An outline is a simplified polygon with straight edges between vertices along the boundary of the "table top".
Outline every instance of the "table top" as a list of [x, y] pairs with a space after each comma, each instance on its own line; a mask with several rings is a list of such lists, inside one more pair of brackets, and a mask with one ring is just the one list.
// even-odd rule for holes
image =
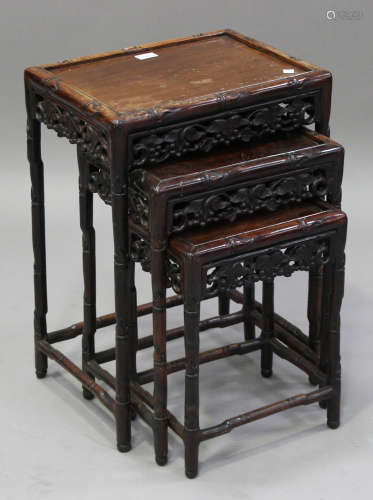
[[190, 184], [200, 183], [203, 176], [219, 177], [223, 178], [226, 171], [231, 182], [234, 177], [233, 173], [237, 172], [237, 177], [246, 175], [251, 170], [256, 171], [263, 166], [268, 173], [272, 171], [268, 168], [268, 164], [281, 165], [291, 157], [296, 161], [307, 158], [320, 158], [329, 153], [334, 154], [343, 152], [343, 147], [339, 144], [326, 136], [304, 129], [289, 135], [284, 134], [256, 141], [248, 147], [247, 145], [237, 145], [226, 148], [222, 147], [208, 155], [199, 153], [176, 160], [169, 160], [161, 165], [157, 165], [149, 169], [135, 171], [133, 175], [141, 180], [141, 184], [159, 190], [168, 190], [177, 188], [178, 184], [182, 180], [184, 188]]
[[172, 253], [176, 255], [183, 256], [189, 252], [203, 254], [206, 258], [210, 252], [220, 256], [233, 254], [232, 245], [239, 253], [241, 247], [247, 247], [251, 251], [257, 239], [261, 245], [265, 245], [264, 241], [278, 239], [283, 240], [295, 233], [299, 235], [299, 229], [300, 225], [309, 230], [316, 228], [319, 232], [323, 226], [344, 224], [346, 217], [344, 213], [330, 204], [320, 200], [314, 200], [300, 204], [298, 203], [281, 208], [271, 213], [260, 213], [241, 218], [230, 224], [217, 224], [206, 228], [202, 231], [189, 230], [170, 239], [169, 246]]
[[231, 30], [224, 30], [185, 38], [164, 41], [81, 58], [64, 61], [60, 63], [35, 67], [26, 69], [26, 75], [39, 82], [50, 87], [76, 103], [103, 113], [109, 121], [117, 119], [130, 121], [152, 110], [159, 114], [194, 106], [205, 106], [220, 99], [222, 94], [232, 93], [241, 97], [265, 88], [283, 86], [294, 83], [295, 79], [306, 78], [316, 74], [330, 74], [318, 67], [306, 62], [291, 57], [276, 49]]

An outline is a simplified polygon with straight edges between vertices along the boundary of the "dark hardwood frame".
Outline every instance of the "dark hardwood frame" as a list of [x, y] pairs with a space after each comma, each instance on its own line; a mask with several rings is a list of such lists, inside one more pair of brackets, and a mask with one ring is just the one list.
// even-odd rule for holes
[[[188, 238], [183, 236], [175, 242], [171, 241], [169, 247], [172, 259], [179, 263], [177, 290], [181, 290], [184, 298], [184, 327], [166, 332], [166, 339], [153, 337], [155, 352], [164, 352], [162, 343], [184, 335], [185, 343], [185, 357], [139, 373], [131, 383], [132, 389], [141, 402], [148, 406], [148, 410], [135, 408], [154, 431], [157, 457], [167, 457], [167, 434], [159, 424], [156, 411], [158, 404], [164, 403], [164, 421], [184, 440], [186, 476], [192, 478], [198, 474], [198, 447], [202, 441], [230, 432], [233, 428], [295, 406], [319, 402], [320, 406], [327, 408], [327, 424], [332, 429], [339, 427], [340, 397], [339, 312], [343, 295], [344, 253], [347, 220], [344, 214], [324, 202], [319, 203], [326, 210], [302, 219], [279, 223], [272, 228], [264, 227], [247, 236], [233, 237], [216, 243], [213, 237], [210, 246], [205, 246], [201, 249], [188, 244]], [[271, 377], [273, 354], [280, 356], [304, 371], [320, 388], [307, 394], [297, 395], [259, 409], [239, 415], [207, 429], [200, 429], [198, 415], [199, 402], [198, 387], [198, 368], [200, 364], [237, 354], [261, 350], [261, 372], [263, 377]], [[320, 320], [322, 324], [321, 345], [321, 366], [318, 354], [309, 346], [309, 338], [287, 321], [274, 313], [274, 277], [279, 276], [288, 276], [300, 270], [314, 274], [318, 269], [322, 269], [322, 310]], [[241, 342], [200, 353], [199, 348], [199, 332], [211, 327], [223, 327], [246, 321], [247, 315], [263, 331], [259, 339], [250, 336]], [[165, 395], [167, 374], [185, 369], [185, 413], [184, 426], [169, 412]], [[222, 289], [228, 297], [244, 306], [242, 311], [200, 322], [200, 301], [218, 295]], [[253, 297], [245, 293], [257, 281], [263, 281], [263, 304], [256, 303]], [[156, 379], [157, 375], [161, 377], [161, 391], [152, 396], [140, 386]], [[220, 273], [219, 267], [223, 269], [221, 278], [214, 282], [217, 286], [211, 288], [211, 268]], [[252, 263], [241, 276], [237, 272], [237, 264], [247, 261]], [[114, 381], [95, 363], [93, 373], [102, 373], [105, 381]], [[237, 287], [244, 285], [244, 295], [237, 291]], [[131, 231], [139, 232], [139, 228], [131, 224]], [[109, 352], [105, 361], [112, 359]]]
[[[170, 253], [180, 262], [184, 301], [185, 377], [185, 415], [183, 436], [185, 448], [185, 458], [186, 476], [193, 478], [198, 474], [198, 446], [201, 441], [229, 432], [235, 427], [300, 404], [309, 404], [317, 401], [326, 403], [328, 427], [334, 429], [339, 426], [340, 416], [341, 367], [340, 362], [340, 311], [344, 290], [345, 245], [347, 222], [346, 215], [329, 206], [325, 213], [319, 213], [301, 220], [278, 224], [278, 228], [263, 228], [239, 238], [226, 238], [226, 242], [213, 240], [202, 248], [195, 247], [183, 238], [170, 243]], [[252, 411], [232, 418], [212, 428], [201, 430], [199, 426], [199, 393], [198, 386], [199, 358], [199, 313], [201, 300], [216, 295], [221, 287], [227, 293], [234, 291], [240, 285], [249, 285], [259, 280], [263, 281], [262, 334], [260, 338], [245, 340], [240, 346], [241, 352], [261, 349], [261, 375], [269, 378], [272, 374], [272, 360], [275, 353], [293, 363], [320, 383], [320, 389], [305, 395], [299, 395], [261, 409]], [[320, 367], [306, 359], [304, 344], [299, 352], [294, 351], [283, 337], [276, 340], [273, 285], [274, 277], [281, 275], [289, 276], [299, 270], [313, 271], [323, 265], [323, 271], [321, 356], [323, 361]], [[214, 282], [217, 286], [211, 290], [208, 284], [212, 280], [211, 268], [216, 273], [222, 272], [222, 279]], [[242, 270], [242, 277], [237, 272], [237, 263], [250, 261], [251, 265]]]
[[[133, 308], [125, 298], [134, 295], [128, 244], [128, 172], [134, 164], [134, 149], [136, 142], [166, 127], [170, 130], [188, 127], [216, 118], [228, 118], [249, 107], [263, 107], [270, 100], [284, 100], [296, 97], [313, 99], [315, 111], [314, 120], [318, 131], [327, 135], [330, 111], [331, 73], [299, 60], [295, 63], [305, 68], [308, 72], [294, 77], [285, 78], [280, 82], [262, 84], [183, 101], [175, 106], [169, 104], [133, 113], [120, 114], [58, 78], [52, 71], [54, 67], [101, 60], [123, 54], [123, 50], [104, 54], [67, 61], [58, 64], [28, 68], [25, 73], [26, 102], [28, 119], [28, 156], [30, 164], [32, 187], [32, 218], [33, 226], [35, 309], [34, 313], [36, 373], [41, 379], [47, 373], [47, 357], [54, 359], [79, 379], [85, 387], [85, 395], [95, 394], [115, 414], [117, 422], [117, 442], [119, 451], [128, 451], [131, 446], [130, 402], [131, 398], [130, 376], [131, 368], [129, 331]], [[49, 344], [46, 323], [47, 299], [45, 248], [44, 194], [43, 167], [40, 150], [40, 123], [44, 123], [59, 135], [78, 145], [81, 153], [87, 161], [108, 169], [106, 173], [110, 178], [115, 253], [114, 258], [116, 316], [116, 403], [94, 382], [93, 376], [88, 376], [87, 367], [91, 362], [92, 342], [87, 335], [93, 335], [93, 305], [90, 301], [94, 296], [94, 271], [85, 272], [85, 296], [87, 300], [85, 315], [83, 372]], [[86, 268], [94, 255], [94, 236], [90, 215], [90, 196], [81, 190], [81, 215], [84, 242], [90, 248], [83, 257]], [[290, 56], [259, 42], [230, 30], [198, 35], [195, 39], [226, 34], [264, 52], [275, 54], [287, 62], [295, 61]], [[154, 289], [154, 336], [165, 340], [166, 336], [163, 319], [165, 300], [159, 293], [159, 282]], [[190, 38], [163, 42], [125, 50], [128, 55], [166, 45], [182, 43]], [[166, 242], [154, 237], [153, 243], [154, 255], [152, 267], [162, 259]], [[160, 426], [165, 430], [165, 406], [156, 409]], [[165, 353], [161, 351], [155, 367], [165, 365]], [[63, 336], [63, 330], [55, 333], [55, 339]]]
[[[255, 160], [245, 163], [236, 172], [230, 167], [218, 169], [210, 172], [205, 176], [197, 172], [192, 176], [187, 176], [160, 182], [148, 171], [139, 168], [129, 175], [133, 202], [131, 206], [131, 216], [137, 224], [135, 230], [142, 238], [143, 246], [140, 252], [134, 251], [133, 259], [142, 263], [144, 270], [149, 270], [149, 263], [153, 261], [152, 274], [153, 292], [158, 301], [157, 310], [153, 312], [156, 321], [154, 325], [155, 331], [163, 333], [161, 346], [158, 351], [162, 350], [162, 362], [156, 361], [159, 371], [166, 362], [166, 317], [165, 298], [167, 267], [166, 251], [168, 237], [180, 229], [173, 224], [173, 216], [176, 206], [185, 203], [192, 205], [201, 198], [211, 199], [236, 189], [257, 188], [259, 183], [270, 186], [297, 180], [297, 185], [291, 198], [298, 201], [303, 200], [300, 191], [304, 176], [318, 178], [320, 172], [324, 173], [320, 183], [321, 188], [312, 193], [305, 191], [304, 201], [310, 197], [324, 199], [336, 206], [340, 206], [344, 151], [342, 147], [324, 136], [306, 131], [303, 132], [320, 141], [318, 146], [297, 151], [297, 154], [278, 154], [275, 158]], [[319, 356], [320, 344], [321, 292], [322, 286], [322, 265], [313, 268], [309, 274], [309, 301], [308, 305], [309, 329], [309, 345]], [[247, 315], [244, 322], [246, 339], [255, 338], [255, 325], [249, 312], [254, 309], [254, 283], [246, 284], [244, 292], [245, 298], [243, 305]], [[219, 294], [219, 315], [229, 315], [229, 294], [222, 290]], [[163, 415], [165, 415], [167, 396], [165, 389], [166, 380], [159, 378], [159, 385], [163, 391]], [[262, 208], [273, 209], [270, 205], [258, 204], [257, 210]], [[309, 381], [313, 384], [317, 384], [317, 380], [311, 373]], [[250, 171], [250, 166], [257, 163], [259, 168]], [[205, 226], [211, 221], [206, 221], [204, 225], [199, 220], [196, 225]], [[157, 458], [157, 463], [165, 463], [165, 459]], [[266, 284], [267, 296], [272, 286]], [[148, 247], [144, 246], [144, 241], [148, 243]], [[183, 226], [180, 230], [189, 229]], [[153, 248], [157, 244], [161, 248]], [[162, 429], [167, 432], [165, 425]], [[219, 213], [224, 215], [223, 209]]]

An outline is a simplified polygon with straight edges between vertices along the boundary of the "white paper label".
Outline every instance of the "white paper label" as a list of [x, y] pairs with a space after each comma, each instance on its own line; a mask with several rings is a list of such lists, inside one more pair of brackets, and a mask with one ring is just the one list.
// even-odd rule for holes
[[284, 69], [282, 70], [284, 74], [292, 74], [296, 71], [293, 69]]
[[145, 60], [151, 58], [158, 57], [158, 55], [156, 53], [152, 52], [146, 52], [148, 53], [144, 53], [134, 56], [134, 57], [140, 60]]

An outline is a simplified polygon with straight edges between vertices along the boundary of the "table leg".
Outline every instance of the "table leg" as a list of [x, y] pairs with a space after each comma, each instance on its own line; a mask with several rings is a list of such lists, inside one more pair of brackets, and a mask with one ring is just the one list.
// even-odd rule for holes
[[[129, 265], [130, 294], [130, 319], [129, 323], [130, 337], [131, 351], [130, 372], [130, 376], [131, 380], [135, 380], [137, 375], [136, 359], [137, 357], [138, 335], [137, 316], [137, 292], [135, 284], [135, 262], [131, 261]], [[136, 415], [133, 412], [132, 415]]]
[[[309, 273], [308, 300], [308, 305], [307, 314], [309, 322], [309, 345], [319, 357], [321, 349], [320, 345], [321, 331], [322, 303], [324, 265], [320, 265], [313, 268]], [[317, 121], [315, 127], [316, 131], [330, 137], [329, 117], [330, 109], [326, 106], [330, 101], [330, 97], [328, 92], [324, 91], [324, 105], [319, 107], [321, 108], [323, 113], [321, 119]], [[316, 385], [316, 381], [310, 375], [309, 381], [312, 385]], [[321, 401], [320, 404], [321, 407], [326, 405], [326, 401]]]
[[[37, 347], [37, 342], [46, 338], [47, 334], [46, 314], [48, 310], [47, 297], [46, 262], [45, 229], [44, 186], [44, 169], [42, 160], [40, 143], [41, 127], [39, 122], [31, 116], [31, 112], [29, 110], [27, 126], [27, 146], [28, 158], [30, 165], [31, 184], [32, 216], [32, 234], [34, 258], [34, 292], [35, 298], [34, 321], [35, 359], [36, 376], [39, 378], [44, 378], [47, 372], [48, 361], [47, 356], [40, 351]], [[32, 106], [28, 101], [28, 108]]]
[[[319, 265], [312, 268], [309, 272], [308, 299], [308, 305], [307, 314], [309, 322], [309, 347], [320, 357], [320, 332], [321, 318], [322, 296], [323, 265]], [[309, 380], [312, 385], [316, 385], [318, 383], [310, 376]]]
[[166, 301], [167, 279], [167, 250], [168, 236], [166, 223], [167, 219], [167, 197], [163, 195], [150, 196], [149, 202], [151, 226], [151, 271], [153, 306], [152, 311], [154, 348], [154, 420], [154, 442], [156, 462], [160, 465], [166, 465], [168, 457], [168, 429], [167, 406], [167, 362], [166, 327], [167, 314]]
[[[321, 312], [320, 335], [320, 368], [324, 373], [328, 373], [329, 348], [328, 341], [328, 331], [330, 307], [331, 278], [331, 263], [329, 262], [322, 266], [323, 275], [322, 278], [322, 301]], [[321, 408], [326, 409], [328, 401], [322, 400], [318, 403]], [[319, 388], [322, 388], [321, 384]]]
[[114, 272], [115, 294], [116, 326], [116, 398], [115, 409], [117, 433], [117, 447], [120, 452], [128, 452], [131, 448], [131, 415], [130, 392], [130, 370], [131, 350], [129, 322], [130, 318], [130, 272], [128, 218], [128, 177], [126, 161], [127, 156], [126, 151], [127, 139], [119, 127], [113, 129], [111, 139], [111, 185], [114, 250]]
[[[82, 233], [82, 244], [83, 252], [82, 256], [83, 264], [84, 290], [84, 322], [82, 340], [82, 368], [84, 373], [87, 373], [87, 363], [94, 358], [95, 348], [96, 314], [96, 274], [95, 251], [95, 231], [93, 225], [93, 193], [88, 189], [89, 177], [89, 166], [80, 147], [77, 147], [79, 171], [79, 195], [80, 217], [80, 225]], [[93, 399], [93, 395], [87, 388], [83, 387], [83, 395], [85, 399]]]
[[184, 434], [185, 456], [185, 472], [187, 477], [194, 478], [198, 472], [199, 428], [199, 331], [200, 309], [201, 281], [200, 283], [200, 270], [196, 264], [190, 263], [185, 263], [184, 270], [184, 318], [185, 332], [184, 336], [186, 361], [185, 374], [185, 411]]
[[153, 241], [151, 260], [151, 268], [153, 303], [153, 308], [152, 312], [153, 318], [154, 354], [154, 419], [155, 423], [154, 430], [154, 438], [156, 462], [160, 465], [164, 465], [167, 463], [168, 445], [167, 400], [167, 367], [166, 338], [166, 271], [165, 267], [166, 253], [166, 242], [160, 242], [160, 248], [157, 247], [157, 243]]
[[244, 284], [243, 297], [243, 302], [244, 324], [244, 336], [245, 340], [250, 340], [255, 338], [255, 321], [251, 313], [256, 310], [255, 299], [255, 283]]
[[263, 280], [263, 323], [262, 338], [265, 343], [262, 348], [261, 357], [261, 372], [263, 377], [271, 377], [272, 375], [273, 349], [270, 343], [274, 333], [274, 283], [272, 278]]
[[219, 308], [219, 316], [225, 315], [229, 314], [230, 308], [230, 300], [229, 293], [225, 292], [219, 292], [218, 300]]
[[330, 304], [330, 315], [328, 333], [329, 353], [328, 384], [333, 387], [333, 398], [327, 401], [327, 423], [330, 428], [335, 429], [339, 427], [340, 423], [341, 376], [340, 349], [340, 312], [344, 291], [344, 269], [345, 265], [344, 246], [345, 234], [344, 237], [337, 240], [336, 259], [333, 267], [331, 280], [332, 282], [332, 290]]

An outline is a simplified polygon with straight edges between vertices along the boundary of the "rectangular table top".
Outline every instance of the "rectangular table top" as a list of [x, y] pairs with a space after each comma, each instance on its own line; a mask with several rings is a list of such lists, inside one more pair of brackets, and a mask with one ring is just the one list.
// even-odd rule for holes
[[300, 224], [310, 230], [315, 227], [320, 233], [325, 227], [325, 231], [332, 226], [344, 224], [347, 216], [339, 209], [321, 200], [312, 200], [301, 204], [297, 203], [278, 209], [275, 213], [264, 212], [238, 219], [230, 224], [222, 224], [212, 225], [201, 231], [188, 230], [179, 235], [173, 236], [169, 242], [169, 247], [172, 254], [182, 257], [189, 253], [200, 254], [205, 259], [209, 258], [209, 253], [213, 254], [214, 259], [229, 257], [233, 255], [232, 247], [233, 245], [237, 254], [241, 251], [252, 251], [256, 241], [263, 246], [270, 240], [272, 244], [285, 240], [299, 234]]
[[[307, 77], [329, 73], [307, 62], [297, 60], [278, 50], [231, 30], [215, 32], [161, 42], [65, 61], [56, 64], [27, 68], [26, 74], [66, 96], [70, 96], [71, 100], [87, 107], [93, 102], [93, 108], [97, 111], [101, 107], [105, 108], [107, 117], [113, 119], [119, 117], [125, 121], [149, 111], [149, 109], [182, 109], [192, 106], [203, 106], [217, 100], [221, 94], [233, 92], [242, 97], [255, 92], [260, 88], [285, 85], [299, 76]], [[140, 54], [146, 58], [137, 58]]]
[[304, 156], [311, 158], [332, 153], [343, 151], [342, 146], [329, 138], [306, 129], [302, 129], [292, 134], [266, 138], [254, 142], [250, 146], [237, 144], [228, 148], [221, 147], [210, 154], [194, 154], [178, 160], [169, 160], [160, 165], [156, 165], [149, 169], [136, 173], [142, 179], [142, 183], [149, 183], [161, 189], [160, 185], [169, 186], [176, 186], [180, 179], [183, 179], [183, 184], [193, 183], [203, 175], [227, 171], [233, 177], [232, 173], [236, 169], [240, 172], [244, 166], [246, 173], [248, 169], [256, 169], [260, 166], [281, 161], [289, 157], [300, 158]]
[[126, 54], [97, 61], [57, 67], [51, 70], [60, 78], [120, 112], [157, 106], [175, 100], [182, 100], [263, 82], [284, 78], [289, 75], [283, 73], [283, 69], [293, 69], [295, 75], [308, 71], [299, 65], [286, 63], [274, 54], [267, 54], [236, 40], [227, 34], [220, 36], [214, 36], [172, 45], [161, 46], [152, 53], [158, 56], [140, 60], [133, 54]]

